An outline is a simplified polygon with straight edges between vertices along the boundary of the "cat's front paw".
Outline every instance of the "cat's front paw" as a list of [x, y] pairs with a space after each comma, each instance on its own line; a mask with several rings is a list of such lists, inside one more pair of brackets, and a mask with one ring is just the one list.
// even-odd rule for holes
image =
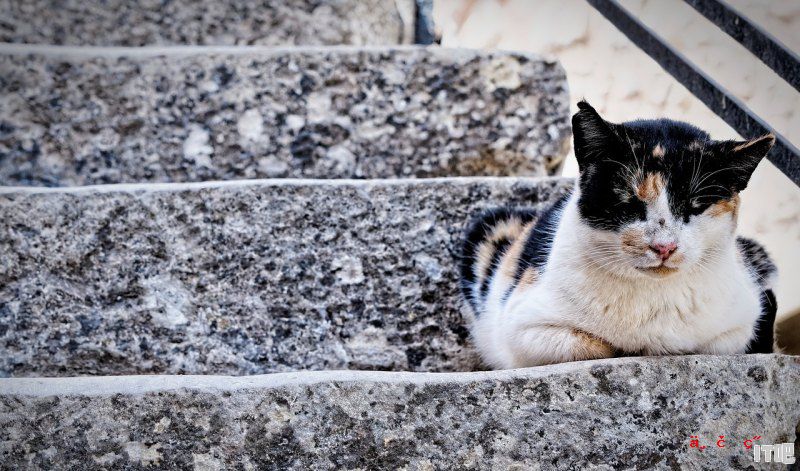
[[526, 367], [557, 363], [613, 357], [616, 350], [610, 343], [588, 332], [570, 326], [538, 325], [521, 329], [511, 335], [512, 367]]

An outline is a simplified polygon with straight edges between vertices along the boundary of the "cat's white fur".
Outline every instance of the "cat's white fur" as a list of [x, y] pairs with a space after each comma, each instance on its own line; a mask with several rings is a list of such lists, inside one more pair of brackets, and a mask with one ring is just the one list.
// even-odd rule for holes
[[[753, 334], [754, 326], [760, 314], [760, 292], [756, 277], [741, 260], [735, 245], [736, 212], [713, 216], [709, 211], [693, 218], [687, 223], [669, 213], [666, 189], [647, 205], [647, 220], [636, 223], [645, 243], [676, 241], [678, 249], [665, 266], [675, 265], [676, 271], [665, 276], [650, 273], [641, 268], [661, 264], [653, 252], [635, 256], [620, 250], [620, 233], [594, 229], [580, 219], [577, 203], [580, 194], [577, 188], [563, 209], [546, 267], [538, 280], [529, 287], [515, 290], [504, 303], [503, 298], [513, 281], [498, 275], [492, 280], [484, 310], [475, 321], [472, 331], [477, 347], [488, 364], [496, 368], [512, 368], [610, 356], [613, 351], [601, 345], [607, 343], [620, 350], [648, 354], [693, 353], [743, 353]], [[595, 338], [601, 342], [588, 342], [585, 334]]]

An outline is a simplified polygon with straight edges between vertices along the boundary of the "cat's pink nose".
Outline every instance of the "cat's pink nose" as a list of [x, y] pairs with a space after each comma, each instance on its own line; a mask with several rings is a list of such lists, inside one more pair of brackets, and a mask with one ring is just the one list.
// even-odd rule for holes
[[673, 242], [667, 243], [658, 243], [650, 245], [651, 250], [652, 250], [659, 255], [662, 261], [666, 261], [677, 249], [677, 244]]

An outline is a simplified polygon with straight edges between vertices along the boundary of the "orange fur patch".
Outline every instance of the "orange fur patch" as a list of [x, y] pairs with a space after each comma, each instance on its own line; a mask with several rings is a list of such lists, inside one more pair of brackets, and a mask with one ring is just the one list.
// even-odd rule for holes
[[649, 203], [656, 200], [664, 187], [664, 181], [660, 174], [654, 173], [649, 173], [636, 188], [637, 197], [641, 200]]
[[524, 226], [518, 218], [513, 217], [496, 225], [487, 240], [494, 242], [504, 239], [513, 240], [517, 238], [523, 230]]
[[527, 268], [523, 273], [519, 281], [517, 286], [523, 288], [528, 287], [533, 285], [538, 278], [539, 274], [538, 271], [533, 268]]
[[670, 267], [662, 266], [647, 268], [645, 270], [651, 273], [658, 274], [656, 275], [664, 276], [672, 274], [676, 272], [677, 268]]
[[614, 347], [609, 343], [592, 334], [577, 328], [572, 328], [571, 332], [576, 341], [573, 349], [576, 360], [581, 360], [610, 357], [614, 355]]
[[513, 278], [516, 273], [519, 262], [520, 255], [522, 254], [525, 244], [529, 236], [535, 225], [535, 221], [531, 221], [523, 227], [522, 231], [515, 239], [504, 255], [501, 262], [499, 272], [501, 275], [510, 279]]
[[495, 243], [503, 239], [505, 239], [516, 242], [525, 227], [519, 219], [515, 218], [511, 218], [496, 225], [488, 236], [481, 242], [477, 252], [476, 277], [480, 282], [484, 279], [488, 271], [496, 249]]
[[706, 211], [711, 217], [717, 217], [729, 214], [735, 219], [737, 218], [738, 214], [739, 201], [740, 201], [738, 194], [735, 194], [733, 197], [727, 200], [723, 200], [710, 206]]
[[477, 252], [476, 276], [478, 280], [482, 280], [485, 276], [491, 263], [492, 258], [495, 248], [493, 243], [484, 241], [480, 245], [479, 249]]

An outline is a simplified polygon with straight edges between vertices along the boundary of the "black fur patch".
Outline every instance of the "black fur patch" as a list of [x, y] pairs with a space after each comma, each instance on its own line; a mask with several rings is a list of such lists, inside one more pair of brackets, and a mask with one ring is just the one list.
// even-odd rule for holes
[[515, 275], [515, 279], [519, 280], [526, 269], [531, 267], [535, 268], [539, 271], [547, 262], [555, 232], [558, 226], [559, 222], [560, 211], [568, 201], [570, 195], [568, 194], [563, 196], [542, 214], [526, 240]]
[[[518, 218], [523, 224], [532, 221], [536, 216], [536, 211], [529, 209], [520, 209], [504, 207], [487, 210], [475, 217], [469, 224], [464, 237], [459, 254], [460, 287], [464, 297], [470, 304], [473, 309], [477, 314], [476, 300], [472, 298], [472, 288], [477, 281], [474, 271], [474, 267], [477, 262], [477, 252], [479, 247], [488, 237], [492, 235], [497, 225], [513, 218]], [[511, 242], [506, 240], [505, 244], [495, 244], [489, 271], [493, 273], [497, 266], [501, 256]], [[488, 276], [484, 280], [487, 287], [481, 286], [482, 294], [488, 289], [488, 280], [492, 277]]]
[[761, 292], [761, 309], [762, 313], [755, 326], [755, 336], [748, 347], [747, 353], [772, 353], [774, 341], [774, 326], [777, 310], [777, 301], [771, 288]]
[[764, 248], [754, 240], [742, 237], [737, 237], [736, 244], [746, 263], [758, 277], [758, 283], [763, 288], [767, 287], [766, 283], [772, 275], [776, 274], [777, 268]]
[[581, 196], [578, 205], [581, 216], [587, 223], [598, 229], [617, 230], [627, 223], [645, 219], [645, 205], [636, 195], [636, 185], [649, 174], [658, 174], [665, 185], [670, 198], [669, 203], [674, 216], [688, 222], [692, 216], [699, 215], [714, 203], [729, 199], [745, 188], [753, 171], [772, 145], [773, 139], [766, 137], [746, 142], [714, 141], [703, 131], [687, 123], [667, 119], [639, 120], [618, 124], [607, 122], [587, 103], [579, 102], [580, 111], [573, 116], [574, 148], [581, 172], [580, 179]]
[[761, 306], [761, 315], [755, 326], [755, 336], [748, 347], [747, 353], [773, 353], [774, 326], [777, 310], [777, 300], [772, 290], [768, 285], [769, 278], [775, 274], [777, 269], [765, 249], [754, 240], [742, 237], [737, 237], [736, 244], [746, 264], [758, 277], [757, 282], [762, 289], [760, 302]]

